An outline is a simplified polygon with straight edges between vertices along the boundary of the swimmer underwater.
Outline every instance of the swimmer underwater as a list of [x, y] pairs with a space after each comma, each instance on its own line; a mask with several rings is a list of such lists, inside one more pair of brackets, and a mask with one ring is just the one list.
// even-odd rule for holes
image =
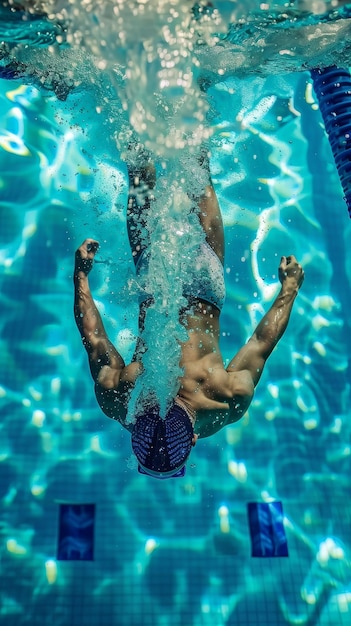
[[[279, 268], [280, 292], [248, 341], [224, 368], [219, 346], [221, 310], [225, 295], [223, 264], [224, 258], [224, 234], [222, 218], [208, 169], [207, 185], [197, 201], [197, 214], [205, 235], [205, 242], [199, 246], [197, 258], [202, 260], [201, 280], [194, 269], [182, 292], [189, 304], [179, 312], [179, 320], [188, 332], [188, 340], [181, 344], [180, 366], [182, 370], [178, 391], [164, 419], [159, 416], [158, 406], [150, 406], [141, 414], [133, 415], [134, 424], [127, 420], [128, 401], [136, 380], [143, 370], [140, 354], [147, 349], [139, 336], [132, 362], [127, 365], [107, 336], [102, 321], [91, 294], [88, 279], [99, 244], [95, 239], [86, 239], [76, 251], [74, 277], [75, 297], [74, 308], [75, 320], [88, 356], [91, 374], [95, 383], [95, 394], [102, 411], [109, 417], [118, 421], [131, 432], [132, 447], [139, 463], [139, 472], [158, 478], [183, 477], [187, 459], [198, 438], [211, 436], [224, 427], [239, 420], [246, 412], [252, 400], [255, 388], [261, 377], [266, 361], [286, 329], [295, 299], [304, 279], [303, 269], [294, 256], [282, 256]], [[145, 228], [145, 217], [153, 199], [152, 192], [155, 182], [153, 165], [145, 163], [137, 167], [129, 167], [129, 191], [127, 215], [128, 235], [137, 275], [140, 279], [147, 270], [147, 243], [141, 233]], [[146, 294], [139, 305], [139, 331], [141, 335], [146, 312], [152, 301], [152, 294]]]

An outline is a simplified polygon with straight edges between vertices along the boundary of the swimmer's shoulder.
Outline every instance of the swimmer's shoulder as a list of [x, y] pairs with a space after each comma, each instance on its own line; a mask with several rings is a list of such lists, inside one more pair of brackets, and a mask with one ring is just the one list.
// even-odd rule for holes
[[142, 371], [141, 364], [137, 362], [134, 362], [124, 367], [120, 375], [118, 384], [111, 388], [107, 385], [104, 385], [102, 381], [95, 384], [95, 393], [98, 404], [106, 416], [119, 422], [130, 431], [133, 425], [126, 423], [129, 399], [136, 380]]
[[218, 395], [217, 402], [212, 400], [208, 403], [206, 408], [201, 408], [195, 412], [197, 416], [195, 427], [195, 431], [201, 438], [213, 435], [226, 426], [234, 423], [240, 420], [244, 415], [250, 406], [254, 393], [254, 388], [252, 383], [241, 372], [229, 374], [225, 372], [227, 380], [230, 384], [226, 384]]
[[119, 422], [123, 426], [129, 429], [126, 423], [128, 402], [128, 398], [127, 394], [122, 394], [116, 389], [106, 389], [97, 383], [95, 386], [95, 393], [98, 404], [105, 415], [110, 418]]
[[197, 412], [197, 416], [195, 424], [195, 433], [199, 435], [200, 438], [205, 438], [213, 435], [227, 426], [238, 421], [243, 417], [249, 406], [252, 398], [243, 398], [237, 397], [230, 401], [230, 402], [226, 408], [219, 409], [201, 410]]

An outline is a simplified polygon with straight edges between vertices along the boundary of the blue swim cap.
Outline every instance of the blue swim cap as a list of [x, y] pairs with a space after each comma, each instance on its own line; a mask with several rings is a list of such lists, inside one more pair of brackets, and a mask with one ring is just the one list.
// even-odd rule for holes
[[132, 431], [132, 448], [139, 462], [139, 472], [158, 478], [166, 478], [183, 476], [185, 472], [185, 463], [192, 448], [192, 440], [194, 436], [194, 430], [187, 412], [174, 402], [164, 419], [160, 418], [158, 407], [153, 407], [143, 414], [138, 415]]

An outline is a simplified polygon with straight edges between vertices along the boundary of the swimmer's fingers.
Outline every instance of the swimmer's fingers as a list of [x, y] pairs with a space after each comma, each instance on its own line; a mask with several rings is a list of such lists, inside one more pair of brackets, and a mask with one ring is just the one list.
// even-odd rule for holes
[[279, 267], [279, 269], [286, 269], [288, 265], [295, 266], [299, 266], [298, 262], [295, 256], [293, 255], [289, 255], [287, 256], [283, 256], [281, 257], [281, 261]]
[[87, 238], [82, 244], [79, 249], [83, 254], [87, 252], [89, 257], [92, 256], [88, 253], [92, 253], [92, 255], [95, 255], [99, 247], [99, 242], [96, 240], [91, 238]]
[[75, 256], [75, 270], [84, 272], [86, 275], [91, 271], [94, 257], [99, 247], [99, 242], [93, 239], [87, 238], [81, 245], [77, 250]]
[[99, 247], [99, 242], [95, 240], [88, 240], [86, 244], [86, 247], [88, 254], [89, 257], [94, 257]]
[[93, 239], [89, 238], [88, 237], [81, 245], [78, 249], [76, 254], [80, 256], [82, 258], [88, 258], [93, 259], [99, 247], [99, 242]]
[[295, 256], [293, 255], [289, 255], [287, 256], [282, 256], [280, 266], [285, 266], [293, 263], [297, 263], [297, 260]]
[[304, 278], [304, 272], [301, 266], [294, 255], [290, 255], [281, 257], [281, 261], [279, 267], [279, 279], [282, 284], [287, 278], [294, 278], [299, 288], [303, 282]]
[[278, 270], [279, 272], [279, 278], [281, 283], [282, 281], [282, 280], [287, 274], [286, 275], [287, 261], [287, 257], [283, 256], [282, 256]]

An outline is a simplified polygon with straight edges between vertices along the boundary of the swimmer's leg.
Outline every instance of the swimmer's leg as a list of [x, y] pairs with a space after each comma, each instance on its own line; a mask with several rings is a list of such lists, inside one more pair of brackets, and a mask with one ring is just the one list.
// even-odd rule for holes
[[127, 228], [130, 246], [135, 265], [137, 263], [140, 256], [145, 249], [149, 247], [150, 243], [147, 221], [148, 214], [153, 198], [152, 190], [155, 185], [155, 169], [152, 161], [148, 160], [146, 152], [141, 152], [139, 162], [135, 163], [127, 162], [129, 183], [129, 188], [127, 210]]
[[224, 261], [224, 233], [222, 216], [220, 210], [218, 200], [211, 179], [208, 154], [203, 150], [198, 160], [200, 165], [207, 170], [208, 176], [208, 183], [200, 196], [191, 198], [196, 204], [198, 208], [198, 213], [199, 219], [206, 236], [206, 240], [218, 257], [223, 265]]

